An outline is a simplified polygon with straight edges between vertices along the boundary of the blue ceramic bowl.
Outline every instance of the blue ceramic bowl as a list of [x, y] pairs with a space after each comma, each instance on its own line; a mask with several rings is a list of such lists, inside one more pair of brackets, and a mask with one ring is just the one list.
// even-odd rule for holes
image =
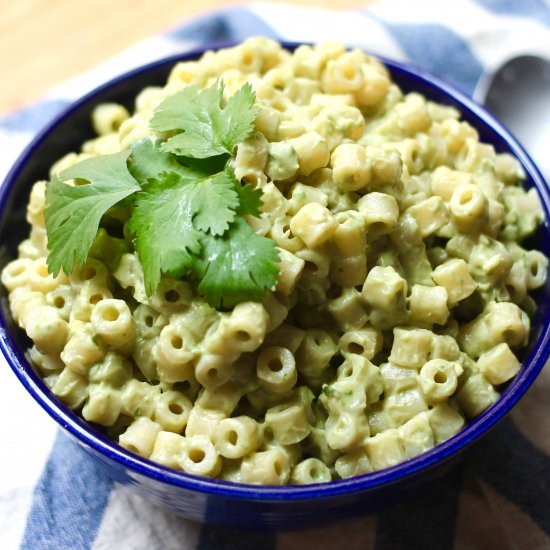
[[[4, 292], [0, 314], [0, 347], [8, 362], [23, 385], [46, 412], [102, 466], [106, 475], [133, 488], [144, 497], [193, 519], [241, 527], [288, 529], [305, 528], [380, 510], [429, 481], [443, 474], [466, 448], [480, 438], [508, 413], [530, 386], [544, 365], [550, 351], [550, 280], [538, 294], [538, 306], [529, 343], [522, 356], [523, 366], [519, 374], [507, 387], [499, 401], [462, 431], [439, 446], [413, 459], [391, 468], [350, 479], [308, 486], [268, 487], [242, 485], [189, 475], [160, 466], [127, 451], [85, 422], [54, 397], [25, 357], [24, 352], [29, 342], [12, 320]], [[174, 56], [129, 72], [98, 88], [70, 106], [41, 132], [17, 161], [0, 190], [0, 267], [15, 256], [17, 244], [26, 236], [25, 210], [31, 185], [37, 180], [46, 178], [50, 165], [68, 151], [78, 149], [81, 143], [93, 135], [90, 118], [93, 107], [101, 102], [116, 101], [130, 106], [138, 91], [146, 86], [163, 84], [174, 62], [196, 58], [202, 53], [203, 49], [181, 56]], [[483, 141], [494, 145], [498, 152], [510, 152], [520, 160], [527, 175], [526, 186], [536, 188], [542, 200], [546, 222], [531, 243], [550, 257], [550, 196], [542, 177], [524, 150], [503, 126], [486, 111], [460, 92], [420, 70], [384, 59], [395, 80], [405, 91], [416, 91], [435, 101], [457, 107], [465, 119], [477, 129]], [[297, 44], [284, 44], [291, 49]]]

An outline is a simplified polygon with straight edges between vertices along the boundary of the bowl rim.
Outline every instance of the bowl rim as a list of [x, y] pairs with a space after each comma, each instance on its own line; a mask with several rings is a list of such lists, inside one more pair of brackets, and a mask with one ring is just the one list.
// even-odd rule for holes
[[[510, 411], [531, 385], [543, 367], [550, 353], [550, 310], [543, 320], [543, 327], [530, 356], [525, 359], [521, 370], [496, 403], [452, 437], [420, 455], [391, 467], [346, 479], [310, 485], [256, 486], [191, 475], [161, 465], [129, 452], [88, 425], [50, 392], [10, 334], [9, 323], [0, 309], [0, 349], [17, 378], [34, 399], [53, 419], [82, 445], [125, 468], [128, 475], [136, 480], [145, 477], [180, 488], [212, 495], [220, 495], [227, 498], [263, 501], [297, 501], [350, 495], [395, 484], [448, 461], [485, 434]], [[507, 145], [520, 162], [531, 179], [540, 196], [545, 216], [544, 223], [550, 224], [550, 194], [542, 175], [524, 149], [500, 121], [464, 93], [412, 63], [395, 61], [379, 55], [373, 55], [387, 66], [392, 74], [399, 74], [441, 92], [460, 105], [461, 112], [468, 112], [491, 128]], [[235, 46], [239, 41], [209, 43], [178, 54], [174, 54], [134, 68], [96, 87], [69, 105], [57, 115], [34, 137], [17, 159], [0, 187], [0, 216], [5, 211], [8, 197], [24, 165], [41, 143], [46, 139], [75, 111], [115, 85], [149, 71], [198, 57], [207, 50]], [[290, 50], [308, 42], [292, 42], [280, 40], [282, 46]]]

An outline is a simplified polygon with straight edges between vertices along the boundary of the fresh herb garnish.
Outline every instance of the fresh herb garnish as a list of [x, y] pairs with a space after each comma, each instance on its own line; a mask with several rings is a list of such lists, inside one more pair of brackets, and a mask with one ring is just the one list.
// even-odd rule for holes
[[208, 232], [215, 235], [223, 234], [235, 217], [235, 210], [238, 205], [238, 196], [234, 189], [234, 184], [223, 171], [211, 177], [205, 174], [203, 179], [186, 178], [174, 173], [163, 172], [155, 179], [150, 179], [136, 196], [129, 228], [136, 237], [135, 246], [143, 265], [147, 292], [151, 294], [158, 285], [162, 272], [178, 277], [191, 269], [201, 251], [201, 236]]
[[246, 139], [252, 131], [254, 122], [259, 110], [254, 106], [255, 96], [250, 84], [246, 84], [229, 99], [223, 108], [222, 104], [224, 84], [220, 83], [199, 92], [197, 85], [188, 86], [181, 91], [163, 101], [156, 110], [150, 124], [152, 129], [158, 132], [178, 132], [173, 136], [168, 138], [161, 149], [178, 155], [196, 158], [207, 158], [223, 154], [232, 154], [236, 145]]
[[195, 273], [200, 280], [198, 290], [200, 294], [209, 297], [209, 302], [217, 307], [221, 305], [227, 308], [243, 301], [250, 300], [261, 301], [264, 289], [274, 287], [279, 270], [277, 264], [279, 257], [273, 241], [257, 234], [246, 222], [243, 218], [238, 217], [223, 236], [215, 237], [204, 235], [201, 241], [203, 250], [200, 261], [195, 264]]
[[[102, 216], [117, 203], [139, 190], [138, 184], [128, 171], [127, 162], [130, 151], [121, 151], [119, 153], [86, 159], [64, 170], [59, 177], [54, 176], [46, 188], [46, 205], [45, 215], [50, 253], [48, 257], [48, 269], [55, 276], [62, 270], [69, 275], [76, 265], [82, 266], [86, 261], [91, 246], [97, 234]], [[75, 178], [85, 180], [90, 183], [71, 186], [62, 181]]]
[[[56, 276], [61, 269], [67, 273], [84, 264], [103, 217], [113, 207], [121, 203], [130, 210], [128, 228], [144, 271], [145, 287], [149, 295], [155, 291], [163, 274], [178, 277], [184, 276], [196, 283], [197, 290], [211, 306], [229, 308], [244, 300], [262, 300], [263, 290], [274, 287], [279, 271], [277, 250], [274, 241], [257, 234], [246, 222], [244, 216], [260, 216], [261, 191], [237, 181], [231, 166], [231, 156], [236, 146], [250, 135], [257, 112], [255, 97], [250, 85], [246, 84], [223, 105], [223, 82], [201, 91], [195, 86], [190, 86], [159, 104], [151, 121], [151, 128], [160, 133], [159, 139], [145, 139], [132, 145], [131, 150], [92, 158], [79, 162], [48, 182], [46, 193], [46, 226], [48, 233], [48, 269]], [[62, 182], [74, 178], [84, 184], [72, 186]]]

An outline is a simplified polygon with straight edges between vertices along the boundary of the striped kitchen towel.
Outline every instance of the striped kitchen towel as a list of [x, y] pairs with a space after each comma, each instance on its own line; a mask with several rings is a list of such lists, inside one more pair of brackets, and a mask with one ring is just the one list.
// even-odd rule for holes
[[[150, 504], [107, 479], [56, 426], [22, 389], [4, 360], [0, 361], [0, 382], [0, 550], [38, 550], [93, 550], [248, 549], [300, 548], [387, 549], [550, 549], [550, 368], [545, 371], [511, 415], [469, 453], [449, 475], [408, 500], [376, 516], [297, 533], [252, 533], [191, 522]], [[361, 11], [328, 11], [268, 2], [214, 12], [183, 24], [166, 34], [140, 43], [93, 70], [53, 89], [43, 102], [0, 119], [0, 181], [27, 142], [52, 117], [72, 101], [100, 83], [145, 62], [211, 42], [243, 39], [252, 34], [294, 41], [338, 40], [396, 60], [409, 60], [471, 94], [481, 76], [517, 54], [532, 53], [550, 57], [550, 5], [547, 0], [455, 0], [449, 3], [426, 0], [379, 0]]]

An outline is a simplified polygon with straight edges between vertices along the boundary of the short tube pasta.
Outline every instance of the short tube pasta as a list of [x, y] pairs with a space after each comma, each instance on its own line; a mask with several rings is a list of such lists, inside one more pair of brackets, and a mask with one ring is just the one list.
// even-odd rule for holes
[[412, 286], [410, 295], [408, 299], [408, 304], [411, 321], [420, 325], [425, 324], [436, 324], [443, 325], [447, 322], [450, 313], [447, 305], [448, 301], [448, 294], [446, 288], [442, 286], [437, 286], [431, 287], [416, 284]]
[[461, 231], [466, 232], [470, 232], [478, 230], [480, 225], [486, 217], [488, 207], [486, 198], [482, 191], [475, 185], [468, 184], [459, 186], [454, 190], [449, 203], [449, 209], [455, 226]]
[[279, 405], [268, 410], [265, 415], [265, 425], [271, 429], [274, 438], [276, 442], [282, 445], [291, 445], [300, 442], [308, 436], [311, 430], [311, 427], [308, 420], [306, 410], [303, 404], [293, 404], [289, 406], [285, 405]]
[[308, 203], [300, 209], [296, 215], [294, 215], [290, 221], [290, 228], [293, 234], [302, 239], [309, 248], [317, 248], [331, 238], [338, 224], [329, 210], [318, 203]]
[[331, 161], [333, 178], [335, 183], [341, 191], [356, 191], [366, 187], [370, 183], [371, 177], [371, 172], [370, 167], [366, 160], [365, 148], [356, 144], [341, 144], [332, 152]]
[[62, 352], [69, 338], [70, 327], [55, 308], [48, 306], [43, 306], [36, 309], [26, 325], [26, 331], [30, 338], [34, 341], [35, 345], [40, 352], [46, 354], [57, 354]]
[[187, 378], [187, 371], [191, 368], [190, 365], [196, 354], [193, 337], [187, 328], [169, 324], [163, 328], [159, 336], [156, 346], [156, 358], [157, 370], [164, 379], [169, 382], [178, 382]]
[[116, 390], [104, 383], [90, 385], [88, 397], [87, 401], [82, 410], [82, 415], [86, 420], [106, 426], [111, 426], [115, 423], [119, 416], [122, 408], [121, 401], [120, 391]]
[[290, 479], [291, 483], [300, 485], [327, 482], [331, 480], [331, 474], [329, 469], [319, 458], [307, 458], [295, 466], [292, 470]]
[[363, 356], [370, 360], [382, 349], [382, 336], [381, 332], [366, 326], [360, 329], [347, 331], [343, 334], [338, 343], [340, 353], [345, 357], [350, 354], [355, 354]]
[[243, 459], [241, 466], [241, 478], [244, 483], [255, 484], [282, 485], [287, 483], [290, 473], [290, 466], [289, 461], [284, 452], [279, 449], [271, 449], [269, 450], [256, 452]]
[[[434, 359], [424, 364], [419, 373], [419, 379], [420, 385], [425, 396], [432, 402], [439, 402], [451, 396], [455, 391], [457, 387], [457, 374], [455, 365], [453, 363], [439, 359]], [[463, 372], [461, 366], [459, 372]]]
[[100, 135], [107, 135], [116, 132], [124, 121], [129, 118], [130, 115], [125, 107], [119, 104], [113, 103], [105, 103], [98, 106], [92, 113], [92, 121], [95, 131]]
[[222, 462], [218, 452], [209, 438], [201, 435], [186, 437], [185, 443], [182, 446], [183, 448], [178, 458], [178, 463], [182, 470], [188, 473], [210, 477], [214, 477], [221, 471]]
[[135, 452], [147, 458], [152, 454], [157, 436], [161, 431], [161, 427], [156, 423], [146, 417], [140, 417], [133, 422], [119, 438], [120, 444], [128, 450]]
[[282, 393], [287, 391], [294, 386], [297, 380], [297, 374], [295, 358], [291, 351], [286, 348], [277, 346], [267, 348], [262, 351], [257, 360], [256, 369], [258, 379], [261, 385], [271, 391], [278, 393]]
[[321, 135], [314, 131], [312, 131], [301, 135], [293, 140], [293, 146], [298, 157], [299, 171], [300, 175], [308, 176], [316, 170], [324, 167], [328, 165], [330, 154], [326, 140]]
[[214, 443], [219, 453], [224, 457], [232, 459], [242, 458], [256, 451], [259, 447], [262, 441], [262, 437], [260, 425], [252, 418], [245, 416], [222, 419], [217, 426], [214, 433]]
[[93, 308], [91, 316], [91, 323], [95, 333], [107, 346], [113, 349], [120, 348], [131, 347], [135, 336], [135, 323], [129, 308], [127, 304], [122, 300], [110, 299], [106, 299], [101, 301]]
[[151, 460], [163, 465], [176, 469], [180, 469], [178, 459], [182, 452], [185, 441], [184, 437], [175, 433], [164, 431], [160, 431], [155, 440], [153, 450], [150, 456]]
[[376, 192], [365, 194], [357, 203], [359, 212], [363, 218], [366, 228], [367, 238], [374, 239], [382, 235], [390, 233], [396, 228], [399, 214], [399, 208], [394, 197], [387, 194]]
[[277, 283], [277, 290], [283, 295], [288, 296], [292, 294], [301, 275], [305, 265], [305, 261], [288, 251], [283, 249], [279, 249], [280, 259], [280, 272]]
[[381, 309], [391, 307], [397, 303], [402, 304], [407, 290], [407, 282], [396, 271], [393, 267], [384, 267], [376, 266], [371, 269], [363, 286], [362, 293], [366, 302], [373, 307]]
[[185, 395], [176, 391], [170, 390], [162, 393], [159, 397], [156, 403], [154, 415], [154, 420], [165, 430], [176, 433], [181, 433], [185, 429], [190, 412], [192, 408], [192, 403]]

